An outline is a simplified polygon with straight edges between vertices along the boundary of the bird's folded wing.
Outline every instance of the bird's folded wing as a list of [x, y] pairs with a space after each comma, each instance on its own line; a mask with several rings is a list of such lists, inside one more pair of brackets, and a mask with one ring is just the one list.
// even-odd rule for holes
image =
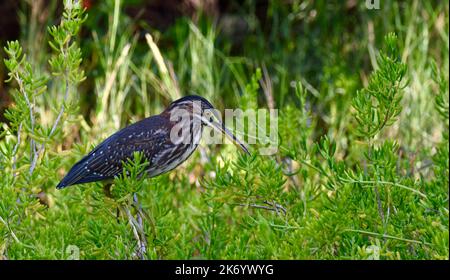
[[71, 185], [109, 179], [113, 178], [122, 172], [122, 163], [133, 158], [133, 152], [141, 152], [146, 160], [151, 164], [152, 157], [159, 148], [165, 145], [170, 141], [167, 137], [171, 134], [161, 128], [154, 130], [143, 131], [137, 127], [131, 126], [113, 135], [108, 138], [72, 167], [72, 168], [63, 180], [58, 184], [57, 188], [63, 188]]

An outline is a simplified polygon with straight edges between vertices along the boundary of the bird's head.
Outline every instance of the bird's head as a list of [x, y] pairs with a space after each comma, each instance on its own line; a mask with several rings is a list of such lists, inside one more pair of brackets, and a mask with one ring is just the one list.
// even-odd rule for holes
[[210, 102], [201, 96], [194, 95], [186, 96], [172, 102], [163, 113], [172, 120], [177, 119], [183, 119], [183, 116], [188, 116], [187, 120], [196, 122], [202, 126], [208, 126], [226, 135], [233, 143], [242, 148], [245, 152], [249, 154], [247, 147], [230, 131], [225, 126], [221, 119], [220, 113], [216, 110]]

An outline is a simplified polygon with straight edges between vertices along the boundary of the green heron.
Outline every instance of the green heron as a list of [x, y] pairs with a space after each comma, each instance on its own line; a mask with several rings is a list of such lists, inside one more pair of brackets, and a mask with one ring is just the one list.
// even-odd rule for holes
[[68, 173], [57, 186], [58, 189], [77, 184], [109, 180], [123, 173], [122, 163], [133, 158], [134, 152], [141, 152], [149, 163], [145, 172], [150, 178], [172, 170], [185, 161], [195, 150], [202, 135], [204, 126], [209, 126], [226, 135], [247, 153], [249, 153], [245, 145], [238, 140], [224, 125], [220, 120], [219, 114], [215, 111], [213, 106], [205, 98], [198, 96], [186, 96], [171, 103], [161, 114], [149, 117], [124, 128], [110, 136], [96, 147], [87, 155], [74, 165]]

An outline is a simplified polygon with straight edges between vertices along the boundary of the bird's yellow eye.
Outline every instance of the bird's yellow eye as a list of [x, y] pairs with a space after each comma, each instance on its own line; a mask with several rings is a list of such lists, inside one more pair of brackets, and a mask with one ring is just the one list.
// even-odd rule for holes
[[205, 111], [205, 116], [207, 120], [208, 118], [209, 122], [213, 122], [214, 118], [213, 119], [213, 115], [211, 111]]

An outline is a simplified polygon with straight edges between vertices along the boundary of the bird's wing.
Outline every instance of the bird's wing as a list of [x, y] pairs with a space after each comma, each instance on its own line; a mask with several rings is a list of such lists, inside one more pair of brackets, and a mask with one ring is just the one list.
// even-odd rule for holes
[[156, 151], [169, 142], [170, 127], [161, 123], [164, 120], [154, 119], [151, 120], [147, 119], [125, 128], [112, 135], [105, 140], [94, 149], [86, 156], [74, 165], [70, 171], [58, 185], [57, 188], [63, 188], [71, 185], [91, 182], [109, 179], [113, 178], [122, 172], [122, 162], [132, 159], [134, 152], [142, 152], [146, 160], [151, 163], [152, 158]]

